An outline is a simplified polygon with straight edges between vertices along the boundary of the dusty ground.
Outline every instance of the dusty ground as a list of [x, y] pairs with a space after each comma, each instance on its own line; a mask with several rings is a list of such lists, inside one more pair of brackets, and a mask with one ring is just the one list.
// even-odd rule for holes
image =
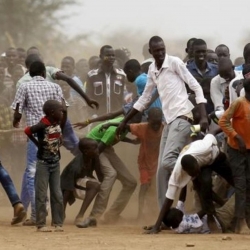
[[[113, 226], [99, 225], [95, 228], [83, 229], [76, 228], [72, 223], [81, 203], [78, 202], [71, 207], [67, 208], [67, 216], [64, 228], [66, 232], [60, 233], [37, 233], [35, 227], [10, 226], [10, 221], [12, 217], [12, 209], [7, 199], [1, 198], [5, 196], [3, 190], [0, 190], [1, 195], [0, 198], [0, 250], [63, 250], [86, 249], [90, 250], [95, 249], [121, 250], [130, 249], [136, 250], [165, 249], [171, 250], [180, 249], [186, 249], [186, 243], [190, 243], [194, 244], [193, 249], [200, 250], [211, 250], [215, 249], [222, 250], [232, 249], [237, 250], [250, 250], [250, 236], [230, 235], [231, 240], [222, 240], [223, 235], [219, 234], [205, 235], [178, 235], [165, 231], [157, 235], [142, 235], [142, 226], [155, 221], [155, 214], [140, 225], [133, 225], [137, 210], [138, 187], [122, 216], [131, 220], [126, 224]], [[129, 148], [121, 144], [117, 149], [121, 154], [124, 161], [132, 173], [138, 178], [138, 172], [136, 164], [137, 151], [133, 146]], [[120, 189], [120, 184], [116, 183], [110, 198], [111, 202]], [[71, 157], [69, 154], [63, 151], [62, 169]], [[15, 183], [17, 187], [20, 187], [19, 183]], [[50, 225], [50, 217], [47, 224]], [[151, 205], [157, 207], [156, 203]], [[88, 215], [89, 211], [85, 214]]]

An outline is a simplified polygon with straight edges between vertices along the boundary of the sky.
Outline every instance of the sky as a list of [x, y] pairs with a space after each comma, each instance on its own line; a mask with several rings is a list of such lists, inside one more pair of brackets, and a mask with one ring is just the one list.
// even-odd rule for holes
[[[226, 0], [150, 0], [127, 0], [123, 1], [117, 0], [78, 0], [79, 5], [69, 7], [63, 11], [64, 14], [71, 15], [63, 20], [64, 28], [70, 36], [77, 35], [81, 33], [93, 33], [98, 34], [92, 37], [94, 43], [101, 43], [99, 36], [120, 30], [130, 30], [136, 32], [144, 32], [148, 37], [147, 42], [151, 36], [156, 35], [163, 37], [168, 51], [168, 40], [179, 39], [185, 39], [185, 41], [192, 37], [201, 38], [207, 41], [208, 48], [213, 49], [218, 45], [222, 43], [228, 45], [231, 50], [232, 59], [242, 55], [243, 46], [250, 40], [250, 27], [246, 18], [249, 14], [249, 0], [243, 0], [234, 1]], [[178, 48], [182, 53], [185, 48], [185, 43], [183, 48]]]

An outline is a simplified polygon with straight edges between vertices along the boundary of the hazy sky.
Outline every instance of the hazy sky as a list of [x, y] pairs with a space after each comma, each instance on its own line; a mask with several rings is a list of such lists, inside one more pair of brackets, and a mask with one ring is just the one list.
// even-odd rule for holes
[[189, 38], [194, 37], [201, 38], [209, 40], [208, 47], [212, 49], [220, 43], [224, 43], [230, 46], [232, 57], [241, 56], [243, 47], [246, 42], [250, 41], [250, 27], [248, 24], [248, 19], [250, 3], [249, 0], [240, 0], [236, 1], [224, 0], [151, 0], [126, 0], [122, 1], [118, 0], [79, 0], [80, 5], [70, 7], [65, 10], [67, 14], [71, 13], [72, 17], [64, 20], [65, 28], [71, 35], [88, 32], [96, 32], [100, 34], [106, 34], [118, 29], [128, 28], [136, 31], [141, 30], [147, 34], [149, 39], [153, 35], [161, 35], [164, 39], [167, 46], [167, 39]]

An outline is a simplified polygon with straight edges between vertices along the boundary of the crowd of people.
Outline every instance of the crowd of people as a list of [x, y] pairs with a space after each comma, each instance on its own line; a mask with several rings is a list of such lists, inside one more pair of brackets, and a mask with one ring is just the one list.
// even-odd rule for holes
[[[163, 38], [154, 35], [143, 48], [144, 61], [140, 62], [133, 58], [128, 49], [124, 48], [115, 49], [109, 45], [102, 46], [98, 56], [92, 56], [89, 60], [81, 59], [77, 62], [70, 56], [66, 56], [62, 59], [60, 69], [52, 65], [46, 65], [38, 48], [33, 46], [27, 50], [20, 48], [9, 48], [1, 55], [0, 68], [0, 126], [1, 150], [0, 181], [14, 209], [13, 225], [21, 223], [25, 226], [36, 226], [38, 232], [51, 232], [52, 228], [45, 225], [50, 205], [52, 218], [51, 224], [55, 232], [64, 232], [63, 225], [67, 215], [66, 207], [73, 204], [77, 198], [83, 201], [74, 223], [79, 229], [97, 226], [98, 222], [113, 224], [118, 222], [137, 186], [137, 180], [115, 150], [115, 145], [123, 142], [139, 145], [138, 164], [140, 179], [137, 220], [142, 222], [146, 215], [146, 210], [157, 206], [150, 198], [153, 180], [156, 179], [156, 192], [159, 214], [154, 225], [145, 227], [145, 234], [154, 234], [164, 230], [174, 230], [178, 233], [189, 233], [232, 232], [242, 234], [250, 234], [250, 138], [248, 134], [250, 111], [250, 43], [246, 44], [243, 50], [243, 58], [239, 58], [233, 63], [230, 58], [230, 49], [224, 44], [219, 45], [212, 51], [203, 39], [193, 38], [187, 41], [186, 56], [183, 60], [167, 54]], [[72, 160], [65, 166], [60, 167], [60, 146], [63, 146], [72, 153]], [[116, 180], [121, 181], [121, 191], [107, 210], [110, 195]], [[187, 199], [192, 199], [194, 214], [186, 214], [184, 207]], [[21, 195], [17, 193], [14, 183], [18, 182], [22, 175]], [[195, 194], [187, 198], [187, 188], [191, 184]], [[93, 206], [89, 216], [84, 216], [92, 201]], [[79, 139], [77, 132], [85, 127]], [[31, 208], [31, 215], [27, 218], [29, 204]], [[178, 198], [176, 207], [172, 206]]]

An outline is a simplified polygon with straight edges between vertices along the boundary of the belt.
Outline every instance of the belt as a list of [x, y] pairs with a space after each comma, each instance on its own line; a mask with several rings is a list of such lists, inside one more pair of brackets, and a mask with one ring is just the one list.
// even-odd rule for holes
[[193, 120], [190, 118], [186, 116], [183, 115], [176, 117], [187, 121], [192, 125], [193, 125]]

